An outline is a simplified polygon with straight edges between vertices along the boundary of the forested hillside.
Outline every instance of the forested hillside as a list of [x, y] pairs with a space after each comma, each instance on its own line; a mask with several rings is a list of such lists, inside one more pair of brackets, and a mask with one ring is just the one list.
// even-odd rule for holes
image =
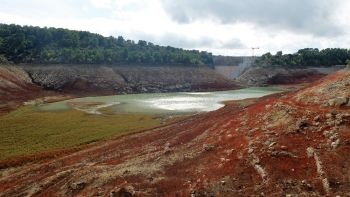
[[303, 67], [324, 66], [343, 65], [347, 64], [348, 60], [350, 60], [350, 49], [333, 48], [329, 48], [321, 50], [314, 48], [304, 48], [306, 49], [301, 49], [297, 52], [293, 54], [283, 54], [282, 51], [276, 53], [276, 55], [272, 55], [271, 53], [267, 53], [261, 56], [255, 63], [255, 65], [263, 67], [279, 66], [280, 67]]
[[213, 61], [212, 54], [210, 53], [193, 50], [185, 50], [168, 46], [166, 47], [155, 45], [152, 43], [140, 40], [136, 43], [131, 40], [126, 40], [120, 36], [118, 38], [112, 37], [108, 37], [83, 31], [75, 31], [58, 28], [42, 28], [38, 27], [0, 24], [0, 59], [2, 63], [7, 60], [16, 63], [35, 63], [58, 64], [104, 64], [123, 65], [127, 64], [148, 65], [178, 65], [195, 66], [212, 65]]

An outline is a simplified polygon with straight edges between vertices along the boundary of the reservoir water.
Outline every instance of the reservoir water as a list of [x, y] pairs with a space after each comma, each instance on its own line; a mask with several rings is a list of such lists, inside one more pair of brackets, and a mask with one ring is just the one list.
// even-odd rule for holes
[[110, 96], [88, 97], [72, 99], [48, 104], [39, 105], [38, 109], [42, 111], [51, 111], [75, 109], [84, 111], [88, 113], [101, 114], [101, 109], [106, 108], [115, 113], [131, 113], [154, 114], [183, 114], [213, 111], [218, 109], [224, 106], [223, 101], [238, 100], [249, 98], [256, 98], [280, 92], [283, 90], [279, 89], [266, 87], [261, 87], [259, 88], [250, 88], [226, 91], [204, 92], [190, 92], [168, 93], [155, 93], [139, 94], [117, 95]]

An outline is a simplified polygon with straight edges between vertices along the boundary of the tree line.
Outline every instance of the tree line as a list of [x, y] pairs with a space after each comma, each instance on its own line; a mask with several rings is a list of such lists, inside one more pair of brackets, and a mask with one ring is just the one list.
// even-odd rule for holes
[[256, 66], [267, 67], [275, 66], [286, 67], [304, 67], [323, 66], [327, 67], [335, 65], [345, 65], [350, 62], [350, 49], [333, 48], [329, 48], [321, 50], [314, 48], [304, 48], [306, 49], [301, 49], [297, 52], [293, 54], [283, 54], [281, 50], [274, 55], [270, 53], [266, 53], [256, 60], [255, 64]]
[[0, 24], [0, 57], [1, 61], [10, 61], [16, 63], [36, 63], [59, 64], [101, 64], [122, 65], [127, 64], [131, 65], [135, 64], [142, 65], [178, 65], [201, 66], [211, 66], [213, 62], [212, 54], [204, 51], [191, 50], [187, 50], [166, 46], [161, 46], [141, 40], [137, 42], [130, 40], [125, 40], [122, 36], [116, 37], [105, 37], [101, 35], [83, 31], [76, 31], [59, 28], [40, 28], [40, 27]]

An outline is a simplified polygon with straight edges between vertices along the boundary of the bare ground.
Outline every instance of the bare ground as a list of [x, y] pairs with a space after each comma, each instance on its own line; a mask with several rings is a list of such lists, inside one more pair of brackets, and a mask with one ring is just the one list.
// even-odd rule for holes
[[[346, 106], [350, 96], [350, 71], [340, 71], [297, 92], [268, 96], [249, 106], [243, 106], [232, 103], [217, 111], [195, 116], [171, 125], [108, 141], [76, 151], [71, 152], [46, 160], [37, 160], [23, 166], [3, 169], [0, 178], [0, 196], [117, 196], [124, 195], [147, 196], [279, 196], [287, 195], [312, 196], [349, 196], [350, 190], [350, 116], [350, 108]], [[340, 97], [345, 97], [345, 103], [335, 101]]]

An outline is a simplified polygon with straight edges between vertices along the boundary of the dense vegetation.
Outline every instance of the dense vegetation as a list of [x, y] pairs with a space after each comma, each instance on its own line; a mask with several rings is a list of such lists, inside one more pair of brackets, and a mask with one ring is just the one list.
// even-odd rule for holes
[[201, 52], [194, 50], [184, 50], [168, 46], [166, 47], [160, 46], [141, 40], [136, 43], [131, 40], [126, 40], [120, 36], [118, 38], [112, 37], [104, 37], [100, 35], [91, 33], [84, 31], [75, 31], [58, 28], [42, 28], [38, 27], [0, 24], [0, 56], [7, 58], [9, 61], [17, 63], [37, 63], [62, 64], [66, 63], [83, 64], [112, 64], [116, 65], [124, 64], [163, 65], [212, 65], [213, 61], [212, 54], [205, 52]]
[[301, 67], [324, 66], [341, 65], [345, 65], [350, 58], [350, 50], [346, 49], [334, 48], [329, 48], [321, 50], [312, 48], [300, 49], [297, 53], [291, 54], [283, 54], [281, 51], [276, 53], [276, 56], [269, 53], [263, 55], [254, 63], [258, 66], [267, 67], [271, 66], [292, 67]]

